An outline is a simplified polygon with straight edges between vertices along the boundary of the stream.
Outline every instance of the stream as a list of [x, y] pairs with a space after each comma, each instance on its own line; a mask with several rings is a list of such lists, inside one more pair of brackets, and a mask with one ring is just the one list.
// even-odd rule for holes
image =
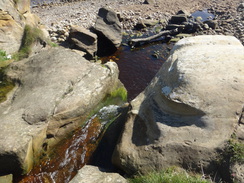
[[[42, 160], [40, 164], [34, 167], [27, 175], [16, 178], [13, 182], [24, 183], [68, 183], [73, 178], [80, 168], [82, 168], [85, 164], [89, 164], [89, 161], [96, 149], [104, 131], [104, 127], [108, 122], [108, 118], [105, 121], [96, 115], [87, 121], [85, 126], [76, 130], [72, 136], [60, 144], [53, 154], [53, 155]], [[125, 86], [128, 91], [128, 100], [131, 100], [144, 90], [155, 75], [166, 59], [173, 44], [163, 44], [160, 41], [155, 43], [144, 45], [143, 47], [132, 49], [128, 46], [122, 46], [111, 56], [102, 58], [103, 62], [110, 61], [115, 61], [118, 65], [120, 72], [119, 78]], [[124, 37], [124, 44], [128, 41], [129, 37]], [[101, 151], [111, 151], [106, 148]], [[155, 53], [157, 53], [157, 57], [155, 57]], [[111, 120], [111, 115], [108, 116]], [[108, 148], [114, 148], [113, 146]], [[115, 116], [119, 114], [116, 113]]]

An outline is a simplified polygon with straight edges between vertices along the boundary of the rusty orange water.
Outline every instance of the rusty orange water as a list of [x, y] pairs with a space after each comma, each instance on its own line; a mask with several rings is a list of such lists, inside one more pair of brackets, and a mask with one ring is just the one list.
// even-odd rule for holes
[[84, 128], [76, 130], [73, 136], [69, 139], [65, 140], [61, 146], [58, 146], [52, 159], [46, 160], [41, 162], [39, 166], [33, 168], [33, 170], [25, 176], [20, 179], [22, 180], [16, 180], [16, 182], [23, 183], [67, 183], [76, 175], [77, 171], [85, 165], [89, 160], [92, 154], [95, 150], [97, 146], [97, 142], [100, 140], [102, 127], [100, 121], [96, 118], [92, 118]]

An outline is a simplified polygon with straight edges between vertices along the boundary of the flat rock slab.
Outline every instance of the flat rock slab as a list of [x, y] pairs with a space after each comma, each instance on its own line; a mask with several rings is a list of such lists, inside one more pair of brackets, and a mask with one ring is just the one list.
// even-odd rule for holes
[[33, 161], [42, 152], [48, 151], [51, 147], [73, 130], [83, 123], [82, 118], [101, 102], [107, 94], [117, 87], [118, 81], [118, 69], [116, 64], [111, 62], [104, 66], [92, 63], [86, 60], [78, 53], [68, 49], [58, 48], [53, 48], [41, 52], [37, 55], [33, 56], [28, 59], [17, 62], [11, 64], [7, 72], [8, 78], [16, 82], [16, 86], [5, 102], [0, 104], [0, 129], [2, 130], [0, 134], [0, 172], [10, 173], [21, 167], [25, 170], [31, 168]]
[[225, 144], [234, 132], [240, 127], [239, 123], [244, 101], [244, 48], [240, 42], [236, 38], [229, 36], [197, 36], [183, 39], [178, 42], [172, 50], [170, 56], [147, 88], [137, 97], [131, 102], [132, 106], [123, 134], [115, 152], [113, 160], [115, 164], [131, 175], [136, 172], [146, 173], [150, 170], [159, 170], [174, 165], [194, 169], [201, 171], [202, 168], [207, 171], [217, 171], [214, 162], [219, 155], [219, 150], [223, 150]]

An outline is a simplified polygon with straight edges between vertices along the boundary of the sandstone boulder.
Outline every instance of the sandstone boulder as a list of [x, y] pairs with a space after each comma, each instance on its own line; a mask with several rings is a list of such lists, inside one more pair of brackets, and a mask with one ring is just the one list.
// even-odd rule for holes
[[117, 173], [110, 173], [100, 170], [99, 167], [97, 167], [89, 165], [85, 165], [82, 169], [80, 169], [78, 173], [70, 182], [71, 183], [108, 183], [125, 183], [127, 182], [126, 179]]
[[202, 167], [205, 172], [216, 170], [215, 161], [220, 154], [228, 140], [237, 128], [241, 128], [238, 124], [244, 101], [244, 48], [240, 42], [235, 38], [230, 36], [198, 36], [186, 38], [181, 40], [174, 46], [168, 59], [147, 88], [137, 97], [131, 102], [132, 108], [128, 116], [121, 138], [113, 155], [113, 163], [129, 174], [138, 172], [145, 173], [151, 170], [157, 170], [174, 165], [193, 170], [194, 169], [200, 171]]
[[99, 52], [111, 52], [116, 51], [116, 47], [117, 49], [120, 45], [122, 41], [121, 25], [118, 18], [117, 14], [113, 11], [107, 8], [100, 8], [99, 10], [97, 19], [95, 25], [94, 30], [98, 36], [98, 46]]
[[111, 62], [103, 66], [91, 63], [86, 60], [79, 53], [61, 48], [55, 48], [43, 51], [36, 55], [21, 61], [12, 63], [6, 72], [9, 79], [15, 81], [16, 85], [15, 90], [10, 93], [7, 101], [0, 104], [0, 128], [2, 131], [0, 134], [0, 173], [17, 173], [24, 170], [27, 171], [31, 168], [34, 161], [38, 160], [39, 155], [48, 154], [52, 147], [65, 137], [66, 135], [79, 126], [83, 124], [86, 118], [101, 101], [114, 90], [118, 87], [123, 87], [118, 79], [118, 69], [116, 64]]
[[39, 25], [39, 18], [35, 15], [30, 12], [30, 0], [21, 0], [17, 1], [11, 0], [0, 0], [0, 49], [5, 51], [8, 53], [13, 53], [18, 51], [20, 47], [25, 25], [27, 24], [35, 27]]
[[77, 26], [71, 26], [70, 34], [69, 34], [71, 42], [75, 44], [77, 47], [83, 51], [87, 52], [89, 55], [94, 56], [94, 55], [97, 51], [97, 35], [84, 28]]

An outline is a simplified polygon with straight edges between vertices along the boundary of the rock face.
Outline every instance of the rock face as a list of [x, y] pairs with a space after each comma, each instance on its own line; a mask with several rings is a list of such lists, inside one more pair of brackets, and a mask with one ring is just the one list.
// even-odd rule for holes
[[30, 25], [35, 26], [39, 23], [39, 19], [35, 15], [31, 14], [30, 9], [30, 0], [24, 0], [18, 1], [15, 3], [17, 1], [12, 0], [0, 0], [0, 8], [1, 6], [0, 13], [0, 48], [8, 53], [12, 53], [18, 51], [21, 44], [21, 41], [23, 34], [25, 24], [29, 24]]
[[77, 26], [71, 26], [70, 35], [70, 40], [81, 50], [86, 52], [92, 56], [94, 56], [94, 54], [97, 50], [97, 35], [84, 28]]
[[145, 173], [151, 170], [157, 170], [174, 165], [198, 170], [203, 167], [204, 171], [210, 171], [216, 168], [214, 162], [227, 141], [233, 133], [239, 127], [238, 123], [244, 102], [244, 77], [243, 73], [244, 67], [244, 49], [240, 42], [235, 38], [230, 36], [197, 36], [180, 40], [173, 48], [170, 56], [147, 88], [137, 97], [131, 102], [132, 108], [128, 115], [128, 119], [121, 137], [113, 156], [113, 162], [119, 167], [130, 174], [138, 172]]
[[116, 13], [109, 9], [105, 8], [101, 8], [100, 10], [99, 8], [98, 16], [95, 25], [94, 29], [98, 36], [98, 51], [106, 51], [106, 47], [107, 49], [107, 51], [113, 51], [117, 49], [120, 45], [122, 41], [121, 26], [118, 18]]
[[116, 173], [109, 173], [101, 171], [98, 167], [87, 165], [86, 165], [81, 169], [80, 169], [78, 173], [70, 182], [71, 183], [108, 183], [127, 183], [126, 179], [122, 177], [122, 176]]
[[70, 50], [58, 48], [54, 48], [42, 52], [30, 58], [11, 64], [7, 72], [8, 77], [16, 82], [16, 88], [4, 103], [0, 103], [0, 127], [2, 131], [0, 135], [0, 173], [12, 173], [16, 170], [21, 171], [20, 166], [25, 170], [29, 170], [32, 166], [33, 162], [40, 154], [47, 153], [54, 145], [65, 137], [69, 133], [83, 123], [87, 116], [108, 94], [122, 85], [118, 79], [118, 69], [116, 64], [111, 62], [104, 67], [100, 65], [91, 63], [86, 60], [79, 54]]

